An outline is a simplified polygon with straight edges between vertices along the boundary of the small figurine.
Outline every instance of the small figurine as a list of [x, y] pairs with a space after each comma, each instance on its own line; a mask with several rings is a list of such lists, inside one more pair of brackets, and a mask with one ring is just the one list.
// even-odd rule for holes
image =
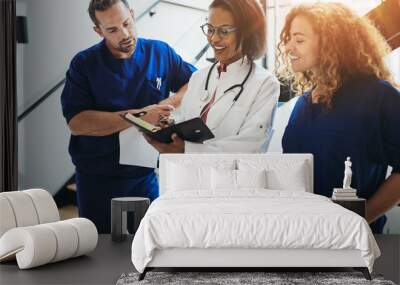
[[347, 157], [347, 160], [344, 162], [345, 166], [344, 176], [343, 185], [343, 189], [352, 189], [350, 185], [351, 185], [352, 175], [352, 168], [351, 170], [352, 162], [350, 161], [350, 157]]

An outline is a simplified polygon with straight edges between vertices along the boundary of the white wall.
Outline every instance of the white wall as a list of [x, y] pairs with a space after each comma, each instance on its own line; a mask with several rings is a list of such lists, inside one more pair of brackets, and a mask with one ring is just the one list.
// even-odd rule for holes
[[162, 2], [166, 2], [178, 4], [188, 6], [206, 11], [207, 11], [210, 4], [211, 4], [212, 0], [167, 0]]
[[[89, 0], [17, 0], [17, 15], [27, 15], [28, 36], [29, 44], [17, 44], [17, 77], [18, 113], [20, 114], [47, 92], [64, 77], [70, 61], [76, 52], [97, 42], [99, 38], [91, 29], [92, 25], [86, 11]], [[60, 101], [61, 88], [18, 124], [19, 172], [19, 185], [20, 189], [36, 187], [42, 187], [54, 194], [72, 175], [74, 171], [68, 152], [68, 144], [69, 132], [61, 112]]]
[[160, 2], [156, 0], [128, 0], [134, 11], [136, 19], [139, 15], [141, 15], [142, 14], [157, 2]]
[[168, 3], [161, 2], [153, 9], [156, 13], [151, 17], [148, 15], [143, 16], [137, 23], [137, 28], [139, 36], [152, 39], [157, 39], [166, 42], [171, 46], [187, 61], [191, 62], [194, 58], [207, 44], [206, 38], [201, 31], [200, 27], [205, 21], [207, 13], [203, 11], [175, 5], [168, 4]]
[[64, 77], [69, 63], [72, 57], [76, 52], [97, 42], [99, 38], [92, 30], [92, 25], [86, 11], [89, 1], [87, 0], [26, 0], [22, 1], [17, 1], [17, 4], [24, 3], [26, 6], [26, 14], [27, 18], [29, 43], [23, 46], [23, 95], [21, 105], [24, 109], [34, 102]]
[[71, 177], [74, 172], [74, 167], [70, 161], [70, 157], [67, 150], [69, 138], [69, 131], [63, 117], [61, 115], [60, 97], [62, 89], [58, 89], [54, 94], [45, 101], [32, 113], [24, 120], [19, 123], [18, 133], [19, 137], [19, 189], [36, 188], [43, 188], [54, 194]]

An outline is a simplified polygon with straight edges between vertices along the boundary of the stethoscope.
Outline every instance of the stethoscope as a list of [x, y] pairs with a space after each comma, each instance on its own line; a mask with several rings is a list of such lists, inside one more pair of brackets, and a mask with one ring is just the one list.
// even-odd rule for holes
[[[251, 74], [253, 69], [253, 62], [250, 62], [250, 67], [248, 72], [241, 84], [236, 84], [230, 87], [224, 91], [222, 96], [207, 108], [208, 109], [209, 109], [213, 106], [220, 100], [224, 97], [225, 94], [234, 89], [239, 88], [241, 88], [239, 92], [234, 98], [231, 105], [228, 109], [225, 114], [229, 113], [229, 112], [235, 104], [236, 101], [238, 100], [244, 89], [244, 86]], [[211, 66], [206, 79], [205, 88], [204, 93], [205, 91], [205, 96], [201, 98], [202, 101], [206, 101], [209, 99], [210, 95], [208, 91], [208, 87], [211, 74], [213, 70], [218, 63], [218, 61]], [[224, 119], [225, 115], [224, 115], [219, 123], [211, 129], [212, 131], [219, 127]], [[204, 110], [200, 115], [200, 117], [201, 117], [203, 113], [208, 110]]]
[[[241, 84], [237, 84], [230, 87], [223, 92], [224, 95], [228, 92], [234, 89], [239, 88], [240, 88], [240, 90], [238, 94], [234, 97], [233, 102], [235, 102], [238, 100], [244, 89], [244, 85], [247, 81], [251, 74], [253, 68], [253, 64], [254, 63], [250, 62], [250, 67], [248, 72]], [[209, 82], [210, 80], [211, 74], [213, 70], [218, 63], [218, 61], [211, 66], [206, 79], [205, 88], [205, 96], [201, 98], [202, 101], [206, 101], [209, 99], [210, 95], [208, 91]]]

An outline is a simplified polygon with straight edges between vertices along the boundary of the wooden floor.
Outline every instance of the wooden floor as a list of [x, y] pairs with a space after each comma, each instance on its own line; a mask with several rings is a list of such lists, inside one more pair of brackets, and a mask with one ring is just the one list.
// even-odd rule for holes
[[[78, 217], [79, 215], [77, 206], [71, 204], [69, 205], [68, 205], [58, 209], [59, 211], [60, 216], [60, 220], [65, 220]], [[77, 189], [76, 183], [71, 183], [66, 186], [69, 195], [76, 195]]]
[[76, 206], [72, 205], [69, 205], [59, 209], [60, 219], [60, 220], [64, 220], [78, 217], [78, 210]]

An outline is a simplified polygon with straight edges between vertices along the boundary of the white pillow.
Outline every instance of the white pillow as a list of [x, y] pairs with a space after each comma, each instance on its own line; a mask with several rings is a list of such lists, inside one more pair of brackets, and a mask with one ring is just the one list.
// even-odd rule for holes
[[222, 189], [229, 190], [235, 190], [243, 188], [267, 188], [266, 170], [239, 170], [217, 169], [213, 168], [211, 172], [211, 176], [212, 188], [214, 190]]
[[261, 169], [263, 170], [236, 170], [236, 174], [237, 188], [267, 188], [267, 173], [265, 169]]
[[278, 168], [274, 168], [267, 170], [267, 174], [268, 188], [271, 189], [278, 190], [301, 191], [305, 192], [307, 188], [307, 180], [306, 171], [305, 166], [306, 168], [305, 161], [300, 163], [293, 163], [291, 168], [287, 168], [284, 170]]
[[229, 190], [236, 190], [236, 170], [224, 169], [220, 169], [212, 168], [211, 173], [211, 180], [212, 186], [210, 187], [214, 190], [222, 189]]
[[278, 160], [256, 159], [252, 160], [248, 159], [241, 159], [237, 161], [238, 165], [238, 170], [255, 170], [266, 169], [266, 175], [267, 187], [265, 188], [276, 190], [305, 191], [309, 188], [308, 173], [307, 165], [306, 161], [286, 160]]
[[211, 189], [211, 177], [210, 179], [211, 171], [211, 167], [203, 166], [189, 166], [173, 163], [168, 164], [168, 173], [170, 174], [168, 177], [168, 185], [167, 187], [168, 191], [183, 191], [193, 189]]
[[166, 178], [166, 185], [167, 191], [175, 191], [198, 190], [211, 190], [212, 187], [211, 182], [211, 168], [220, 169], [234, 169], [237, 161], [231, 160], [195, 160], [183, 159], [177, 163], [175, 162], [170, 162], [165, 166], [167, 167], [166, 172], [169, 175]]

